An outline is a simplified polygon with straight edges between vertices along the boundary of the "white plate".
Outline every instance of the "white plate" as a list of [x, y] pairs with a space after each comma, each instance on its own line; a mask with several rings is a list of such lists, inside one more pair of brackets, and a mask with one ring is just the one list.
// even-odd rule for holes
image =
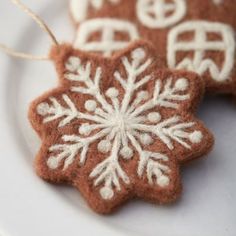
[[[70, 187], [58, 187], [45, 183], [35, 175], [32, 164], [35, 155], [40, 145], [40, 141], [31, 128], [27, 119], [27, 111], [29, 102], [45, 91], [55, 86], [57, 77], [55, 71], [50, 62], [34, 62], [11, 59], [0, 54], [0, 150], [1, 154], [0, 169], [0, 235], [19, 236], [42, 236], [55, 235], [60, 236], [99, 235], [121, 236], [119, 235], [172, 236], [236, 236], [236, 230], [236, 190], [235, 186], [236, 178], [236, 160], [235, 156], [236, 150], [235, 140], [236, 132], [236, 107], [231, 104], [229, 99], [217, 98], [207, 98], [200, 110], [199, 116], [216, 135], [216, 145], [214, 150], [207, 158], [195, 162], [183, 169], [184, 194], [181, 200], [170, 206], [155, 206], [141, 201], [137, 201], [129, 203], [114, 215], [105, 217], [97, 215], [89, 209], [77, 191]], [[0, 12], [1, 16], [0, 31], [1, 41], [5, 41], [19, 49], [30, 51], [34, 53], [45, 52], [49, 43], [46, 37], [30, 19], [13, 6], [6, 0], [0, 0]], [[35, 9], [46, 21], [61, 40], [72, 40], [72, 29], [67, 12], [67, 2], [62, 0], [42, 1], [25, 1], [24, 2]]]

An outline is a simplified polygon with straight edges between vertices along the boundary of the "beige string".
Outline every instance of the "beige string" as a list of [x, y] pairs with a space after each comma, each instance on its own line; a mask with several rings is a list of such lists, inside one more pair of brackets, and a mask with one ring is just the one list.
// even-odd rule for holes
[[[20, 0], [11, 0], [11, 1], [33, 19], [41, 29], [47, 33], [51, 39], [53, 43], [53, 44], [58, 45], [60, 45], [59, 44], [56, 38], [52, 32], [43, 20], [29, 8], [23, 4]], [[47, 60], [50, 59], [46, 56], [36, 56], [29, 54], [21, 52], [16, 51], [13, 49], [6, 46], [7, 45], [0, 44], [0, 50], [1, 50], [10, 55], [14, 57], [25, 59], [34, 60]]]

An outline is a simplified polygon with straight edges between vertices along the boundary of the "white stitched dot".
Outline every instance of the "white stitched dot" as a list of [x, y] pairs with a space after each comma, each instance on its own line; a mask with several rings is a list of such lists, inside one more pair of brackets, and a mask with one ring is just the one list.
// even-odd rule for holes
[[135, 59], [133, 60], [137, 59], [141, 60], [144, 59], [145, 55], [146, 56], [145, 50], [142, 48], [138, 48], [133, 51], [131, 57], [132, 55], [132, 59]]
[[144, 133], [146, 134], [141, 134], [139, 138], [140, 138], [141, 143], [145, 145], [151, 145], [149, 144], [153, 143], [153, 141], [152, 137], [148, 134]]
[[67, 67], [65, 68], [71, 72], [75, 72], [77, 71], [79, 66], [80, 66], [81, 62], [79, 58], [77, 57], [72, 56], [70, 57], [69, 57], [68, 61], [67, 61], [65, 66]]
[[91, 125], [88, 123], [84, 123], [86, 124], [82, 124], [79, 128], [79, 133], [82, 135], [88, 136], [91, 132], [92, 130], [91, 129]]
[[50, 108], [48, 104], [49, 103], [42, 103], [38, 105], [37, 108], [37, 112], [38, 114], [43, 116], [47, 115]]
[[55, 157], [51, 157], [47, 160], [47, 164], [50, 169], [57, 169], [59, 164], [58, 161], [59, 160]]
[[96, 110], [97, 104], [94, 100], [89, 100], [85, 102], [85, 108], [87, 111], [94, 112]]
[[160, 113], [156, 112], [153, 112], [149, 113], [147, 117], [150, 122], [155, 123], [159, 122], [161, 120], [161, 116]]
[[140, 91], [137, 95], [137, 97], [141, 100], [147, 100], [148, 98], [148, 92], [146, 91]]
[[103, 153], [106, 153], [110, 151], [111, 149], [111, 142], [107, 140], [103, 140], [99, 142], [98, 146], [98, 150]]
[[103, 199], [108, 200], [112, 199], [113, 195], [114, 197], [114, 192], [111, 188], [107, 187], [104, 187], [100, 189], [100, 194]]
[[116, 98], [119, 94], [119, 92], [116, 88], [112, 87], [113, 88], [109, 88], [106, 92], [106, 95], [111, 98]]
[[184, 78], [181, 78], [177, 80], [175, 84], [175, 88], [181, 91], [184, 91], [188, 88], [189, 84], [188, 80]]
[[133, 150], [129, 147], [125, 146], [127, 147], [123, 147], [120, 152], [121, 156], [125, 159], [129, 160], [133, 155]]
[[168, 177], [166, 176], [160, 176], [157, 180], [157, 184], [161, 187], [167, 187], [169, 185], [170, 181]]
[[195, 131], [191, 134], [190, 135], [190, 141], [193, 143], [200, 143], [203, 137], [202, 133], [199, 131]]

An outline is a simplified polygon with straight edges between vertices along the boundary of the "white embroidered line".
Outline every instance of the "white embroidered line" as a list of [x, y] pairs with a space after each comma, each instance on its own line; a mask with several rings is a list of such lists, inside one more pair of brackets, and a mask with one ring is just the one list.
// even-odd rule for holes
[[179, 123], [181, 122], [180, 118], [176, 116], [177, 117], [172, 117], [156, 125], [135, 124], [131, 124], [132, 129], [142, 132], [145, 132], [152, 133], [158, 137], [162, 142], [166, 144], [169, 149], [173, 150], [174, 148], [172, 140], [173, 140], [180, 144], [186, 148], [191, 149], [190, 145], [183, 140], [187, 139], [193, 143], [197, 143], [201, 141], [202, 137], [201, 133], [197, 132], [190, 133], [183, 130], [193, 127], [195, 125], [193, 122], [187, 123]]
[[130, 63], [126, 57], [122, 59], [122, 62], [124, 67], [128, 74], [127, 77], [127, 82], [122, 78], [120, 73], [117, 71], [115, 72], [114, 77], [115, 77], [117, 81], [122, 81], [123, 87], [125, 90], [125, 95], [122, 101], [121, 108], [121, 113], [125, 113], [129, 105], [130, 101], [132, 97], [131, 95], [143, 85], [147, 83], [147, 82], [151, 80], [151, 76], [150, 75], [146, 76], [143, 78], [138, 82], [136, 82], [138, 75], [142, 74], [151, 64], [153, 59], [149, 59], [143, 63], [142, 62], [142, 61], [145, 57], [144, 51], [141, 49], [136, 49], [132, 54], [132, 63]]
[[[107, 112], [112, 112], [114, 111], [111, 106], [100, 92], [100, 91], [99, 87], [102, 74], [101, 68], [99, 67], [97, 68], [95, 73], [94, 80], [91, 79], [91, 63], [87, 62], [85, 66], [82, 66], [80, 60], [76, 60], [76, 58], [72, 57], [71, 57], [67, 63], [67, 68], [69, 71], [69, 73], [65, 74], [65, 78], [72, 81], [78, 81], [83, 82], [86, 86], [87, 87], [83, 87], [75, 86], [71, 88], [71, 91], [79, 93], [88, 94], [94, 96], [97, 100]], [[78, 68], [75, 71], [74, 68]]]
[[48, 100], [53, 104], [51, 105], [45, 102], [38, 105], [37, 108], [37, 113], [43, 116], [47, 116], [43, 119], [43, 123], [47, 123], [56, 120], [60, 118], [63, 118], [61, 122], [59, 123], [58, 127], [62, 127], [70, 123], [72, 120], [77, 119], [86, 119], [90, 121], [102, 123], [102, 124], [106, 122], [107, 121], [103, 118], [99, 116], [92, 116], [89, 114], [87, 114], [79, 112], [69, 97], [65, 94], [62, 97], [68, 106], [68, 108], [63, 107], [56, 99], [52, 97]]
[[[98, 18], [96, 19], [89, 20], [80, 24], [79, 28], [77, 32], [76, 40], [74, 44], [75, 47], [86, 51], [90, 51], [94, 52], [103, 53], [103, 55], [107, 57], [111, 56], [113, 52], [120, 50], [126, 47], [129, 42], [139, 38], [139, 35], [135, 25], [127, 21], [115, 19], [107, 18]], [[115, 34], [120, 32], [128, 36], [129, 40], [125, 41], [115, 39]], [[94, 41], [89, 41], [90, 36], [97, 32], [101, 32], [101, 36], [100, 40]]]
[[118, 159], [119, 154], [118, 153], [121, 145], [121, 141], [118, 133], [115, 138], [112, 146], [111, 155], [106, 160], [101, 163], [91, 172], [90, 177], [91, 178], [96, 178], [94, 185], [97, 186], [103, 183], [104, 181], [104, 187], [100, 189], [100, 193], [102, 198], [106, 200], [110, 200], [114, 196], [113, 185], [116, 187], [117, 191], [120, 191], [121, 189], [119, 181], [119, 177], [120, 178], [127, 184], [131, 183], [128, 177], [122, 169], [119, 164]]
[[146, 168], [146, 171], [149, 184], [153, 184], [153, 175], [156, 179], [157, 184], [161, 187], [167, 187], [169, 184], [170, 180], [168, 176], [164, 174], [166, 174], [170, 173], [170, 168], [164, 164], [160, 164], [159, 161], [160, 160], [165, 162], [169, 160], [170, 159], [166, 156], [159, 153], [144, 151], [137, 141], [134, 137], [134, 136], [129, 133], [128, 132], [128, 137], [130, 140], [132, 144], [138, 152], [139, 154], [139, 163], [137, 172], [140, 178], [143, 174]]
[[[230, 79], [230, 75], [232, 71], [234, 65], [235, 55], [235, 44], [234, 33], [233, 29], [229, 26], [221, 23], [217, 23], [204, 21], [190, 21], [181, 24], [173, 28], [170, 32], [168, 36], [168, 50], [167, 54], [168, 64], [170, 68], [187, 69], [198, 73], [202, 75], [206, 73], [209, 70], [213, 80], [221, 82]], [[217, 52], [224, 56], [223, 60], [222, 65], [217, 64], [212, 58], [206, 57], [206, 52]], [[177, 59], [177, 53], [180, 52], [191, 52], [191, 51], [195, 52], [193, 58], [185, 57], [182, 61], [178, 62]], [[192, 32], [194, 36], [194, 40], [185, 41], [181, 41], [177, 38], [182, 34]], [[210, 33], [215, 34], [221, 37], [223, 39], [213, 40], [208, 40], [206, 35]]]
[[144, 112], [156, 106], [158, 106], [176, 109], [178, 108], [178, 104], [177, 101], [182, 101], [186, 100], [190, 98], [189, 94], [180, 95], [175, 93], [186, 90], [188, 86], [188, 82], [186, 79], [182, 78], [177, 81], [172, 88], [172, 83], [173, 79], [169, 78], [166, 83], [164, 87], [164, 90], [162, 92], [162, 85], [160, 80], [157, 80], [155, 86], [153, 96], [153, 98], [137, 108], [134, 112], [131, 113], [131, 117], [135, 117]]
[[171, 2], [167, 0], [137, 0], [137, 8], [136, 6], [137, 15], [142, 24], [150, 28], [165, 28], [173, 25], [179, 21], [184, 17], [186, 13], [187, 5], [185, 0], [172, 0]]
[[99, 132], [95, 135], [86, 139], [75, 135], [66, 135], [62, 137], [62, 140], [66, 142], [73, 142], [73, 144], [59, 144], [51, 146], [49, 150], [51, 152], [57, 152], [59, 151], [60, 153], [54, 156], [50, 156], [47, 162], [47, 165], [52, 169], [57, 169], [59, 166], [62, 160], [66, 159], [63, 166], [63, 170], [65, 170], [73, 163], [77, 156], [80, 150], [81, 150], [80, 157], [80, 165], [84, 165], [85, 161], [86, 161], [88, 149], [90, 144], [99, 139], [107, 135], [111, 130], [110, 128], [106, 128]]

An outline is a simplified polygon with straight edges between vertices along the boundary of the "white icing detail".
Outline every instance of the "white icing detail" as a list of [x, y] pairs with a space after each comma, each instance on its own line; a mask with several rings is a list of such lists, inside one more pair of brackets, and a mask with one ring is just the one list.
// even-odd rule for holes
[[161, 116], [160, 113], [156, 112], [152, 112], [148, 114], [148, 117], [147, 117], [150, 122], [155, 123], [159, 122], [161, 120]]
[[125, 146], [121, 149], [120, 153], [122, 157], [123, 155], [123, 158], [129, 160], [127, 159], [131, 159], [133, 155], [133, 151], [130, 147], [126, 146]]
[[138, 48], [134, 50], [131, 54], [132, 59], [135, 60], [139, 61], [145, 58], [146, 55], [144, 50], [142, 48]]
[[58, 168], [59, 164], [57, 157], [52, 157], [47, 160], [47, 164], [50, 169], [54, 169], [53, 170]]
[[142, 24], [150, 28], [166, 28], [175, 24], [178, 22], [185, 16], [187, 7], [186, 0], [170, 0], [172, 1], [166, 0], [137, 0], [137, 15]]
[[[202, 21], [190, 21], [181, 24], [173, 28], [170, 32], [168, 36], [168, 51], [167, 55], [169, 68], [185, 69], [196, 72], [202, 75], [208, 71], [209, 71], [211, 76], [213, 80], [221, 82], [230, 79], [230, 75], [234, 65], [235, 53], [235, 44], [234, 33], [233, 29], [229, 26], [225, 24], [212, 22]], [[225, 56], [222, 65], [218, 65], [212, 58], [206, 58], [205, 56], [207, 52], [218, 52]], [[195, 52], [193, 58], [186, 56], [181, 62], [177, 62], [177, 52], [191, 52]], [[187, 41], [182, 41], [178, 39], [179, 35], [191, 32], [193, 33], [194, 39]], [[218, 35], [223, 39], [211, 41], [207, 39], [207, 33], [213, 33]]]
[[108, 200], [112, 199], [114, 195], [114, 192], [111, 187], [108, 187], [104, 186], [104, 187], [100, 189], [100, 194], [103, 199]]
[[43, 119], [43, 123], [47, 123], [54, 120], [61, 118], [64, 118], [60, 121], [59, 126], [60, 127], [62, 127], [68, 124], [73, 120], [79, 116], [79, 112], [69, 97], [65, 94], [62, 97], [67, 106], [68, 107], [63, 107], [56, 99], [52, 97], [49, 99], [51, 104], [47, 103], [42, 103], [37, 106], [37, 113], [42, 116], [47, 116]]
[[89, 123], [85, 123], [81, 125], [79, 129], [79, 133], [82, 135], [88, 136], [91, 132], [92, 131], [92, 127]]
[[197, 131], [196, 131], [191, 134], [190, 135], [190, 140], [192, 143], [196, 143], [196, 144], [200, 143], [203, 137], [201, 132]]
[[188, 80], [185, 79], [185, 78], [181, 78], [176, 81], [176, 85], [175, 85], [177, 89], [181, 90], [179, 91], [184, 91], [188, 88], [189, 84]]
[[107, 96], [111, 98], [115, 98], [119, 95], [119, 91], [115, 88], [109, 88], [106, 93]]
[[38, 105], [37, 108], [37, 113], [42, 116], [43, 116], [47, 115], [49, 110], [50, 110], [50, 107], [48, 103], [42, 103]]
[[[80, 24], [77, 34], [76, 40], [74, 44], [75, 47], [86, 51], [90, 51], [94, 52], [103, 53], [103, 55], [107, 57], [111, 56], [113, 52], [120, 50], [126, 47], [129, 43], [129, 42], [139, 38], [139, 35], [135, 25], [127, 21], [115, 19], [107, 18], [97, 18], [99, 19], [94, 19], [86, 21]], [[129, 39], [128, 41], [116, 40], [114, 34], [120, 32], [127, 35]], [[89, 41], [90, 36], [97, 32], [101, 32], [101, 39], [97, 41]]]
[[[70, 9], [73, 17], [75, 21], [79, 23], [80, 22], [83, 20], [85, 20], [88, 12], [89, 6], [90, 6], [97, 10], [101, 9], [104, 4], [105, 4], [105, 0], [70, 0]], [[119, 0], [108, 0], [110, 3], [115, 4], [119, 3], [121, 1]]]
[[[152, 185], [153, 183], [153, 178], [157, 179], [156, 180], [156, 184], [160, 186], [161, 187], [167, 187], [169, 184], [170, 180], [168, 175], [171, 171], [169, 167], [167, 165], [163, 164], [160, 163], [160, 159], [163, 162], [168, 162], [169, 158], [165, 155], [158, 153], [151, 152], [143, 150], [137, 141], [134, 136], [129, 133], [128, 132], [128, 136], [132, 144], [135, 148], [139, 154], [140, 158], [138, 159], [140, 159], [137, 172], [139, 177], [142, 177], [146, 169], [146, 173], [148, 180], [149, 184]], [[163, 177], [168, 180], [164, 181]]]
[[74, 72], [78, 72], [77, 71], [79, 68], [81, 64], [81, 62], [80, 58], [74, 56], [70, 56], [72, 57], [69, 57], [68, 61], [66, 62], [65, 67], [68, 71]]
[[110, 141], [108, 140], [103, 140], [99, 142], [98, 146], [98, 150], [103, 153], [108, 153], [111, 149], [112, 145]]
[[140, 101], [144, 101], [148, 99], [148, 92], [146, 91], [140, 91], [137, 95], [137, 97]]
[[139, 135], [140, 142], [144, 145], [149, 145], [153, 143], [153, 140], [149, 134], [144, 133], [144, 134]]
[[164, 175], [160, 176], [161, 177], [157, 178], [157, 184], [161, 187], [167, 187], [169, 185], [170, 181], [170, 179], [166, 176], [162, 176]]
[[85, 105], [85, 109], [90, 112], [94, 112], [96, 110], [97, 104], [94, 100], [89, 100], [87, 101], [86, 101]]
[[[64, 135], [62, 137], [63, 144], [55, 144], [49, 148], [50, 155], [47, 161], [47, 165], [50, 169], [54, 170], [62, 166], [62, 172], [75, 162], [79, 162], [82, 167], [85, 164], [91, 144], [99, 152], [104, 154], [104, 158], [102, 162], [96, 165], [89, 175], [93, 181], [94, 185], [98, 187], [101, 198], [105, 200], [109, 200], [113, 198], [116, 192], [122, 189], [121, 183], [128, 185], [130, 181], [129, 177], [120, 164], [120, 159], [130, 160], [136, 155], [139, 160], [137, 170], [137, 174], [141, 178], [146, 176], [149, 184], [155, 184], [162, 188], [167, 187], [170, 183], [170, 176], [169, 157], [158, 152], [151, 151], [147, 151], [149, 145], [155, 142], [160, 142], [165, 145], [170, 150], [174, 150], [178, 145], [191, 150], [191, 144], [201, 142], [203, 138], [202, 133], [194, 128], [195, 122], [183, 122], [179, 116], [174, 116], [163, 118], [161, 113], [164, 108], [175, 110], [179, 108], [180, 103], [190, 99], [187, 89], [189, 83], [187, 79], [183, 78], [176, 79], [170, 78], [163, 80], [157, 78], [153, 78], [148, 72], [152, 62], [152, 58], [148, 58], [144, 49], [140, 48], [133, 50], [129, 56], [121, 58], [122, 68], [114, 72], [114, 79], [122, 88], [124, 95], [120, 95], [118, 87], [112, 87], [107, 90], [104, 95], [100, 88], [100, 84], [102, 77], [102, 71], [99, 67], [93, 71], [89, 62], [81, 63], [81, 59], [69, 58], [66, 65], [68, 70], [65, 75], [65, 78], [72, 81], [81, 81], [79, 86], [72, 85], [71, 90], [82, 97], [84, 94], [89, 95], [90, 99], [84, 101], [84, 105], [89, 112], [82, 112], [77, 109], [71, 99], [66, 94], [62, 95], [64, 102], [68, 107], [63, 107], [57, 100], [60, 98], [50, 98], [52, 105], [47, 102], [42, 102], [38, 107], [38, 114], [44, 117], [44, 122], [50, 122], [59, 119], [63, 121], [63, 124], [69, 124], [75, 119], [82, 124], [78, 128], [78, 134]], [[155, 85], [153, 90], [149, 92], [142, 90], [143, 85], [146, 85], [155, 79]]]
[[[121, 188], [119, 181], [120, 177], [124, 183], [129, 184], [130, 182], [129, 178], [119, 165], [118, 154], [121, 145], [121, 141], [119, 135], [120, 134], [117, 134], [114, 140], [113, 146], [111, 151], [111, 155], [105, 160], [96, 166], [94, 170], [90, 173], [90, 178], [95, 178], [94, 185], [97, 186], [103, 183], [104, 183], [105, 188], [102, 188], [103, 190], [106, 189], [106, 195], [111, 195], [107, 193], [109, 192], [110, 193], [114, 185], [118, 192], [119, 190], [120, 192]], [[104, 197], [104, 194], [102, 194], [102, 197]]]

